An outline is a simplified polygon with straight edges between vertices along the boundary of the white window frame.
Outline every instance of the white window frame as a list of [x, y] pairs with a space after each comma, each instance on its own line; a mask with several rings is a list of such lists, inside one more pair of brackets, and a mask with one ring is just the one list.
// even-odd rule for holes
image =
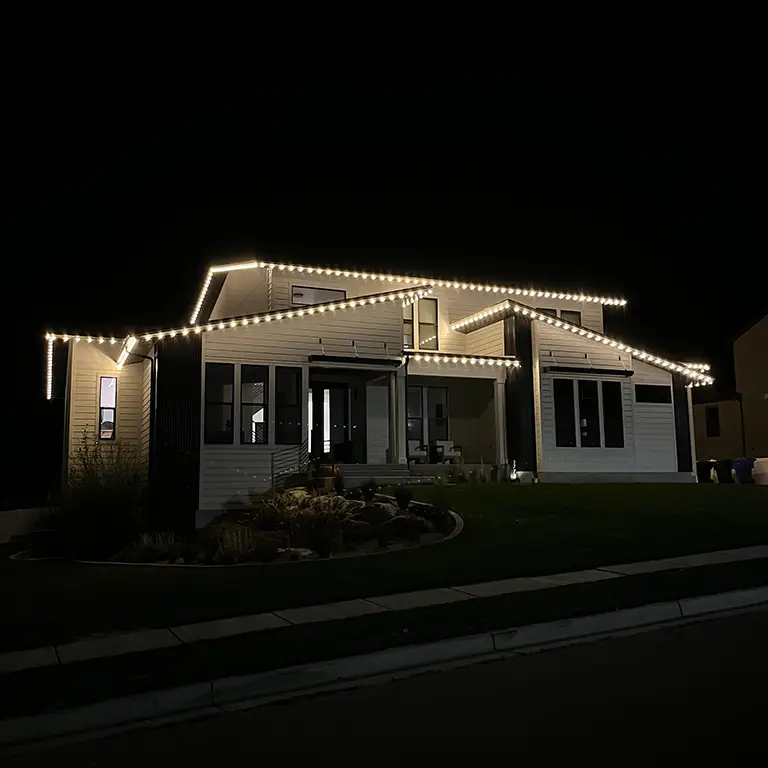
[[[103, 440], [106, 442], [113, 442], [118, 438], [117, 419], [120, 405], [119, 401], [121, 389], [119, 382], [120, 377], [116, 371], [110, 372], [102, 372], [96, 374], [96, 424], [95, 433], [98, 440]], [[101, 438], [101, 380], [104, 378], [115, 378], [115, 408], [114, 406], [115, 415], [113, 429], [113, 436], [110, 438]]]
[[[440, 351], [440, 303], [438, 298], [433, 296], [428, 296], [423, 299], [435, 301], [435, 309], [436, 349], [421, 349], [420, 331], [419, 304], [420, 300], [413, 302], [413, 317], [412, 321], [413, 327], [413, 350], [419, 352], [424, 352], [426, 353]], [[405, 322], [404, 318], [401, 322]]]

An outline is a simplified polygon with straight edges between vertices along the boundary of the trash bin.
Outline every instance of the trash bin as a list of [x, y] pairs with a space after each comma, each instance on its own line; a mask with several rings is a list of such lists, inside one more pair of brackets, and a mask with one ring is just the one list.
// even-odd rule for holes
[[733, 459], [732, 466], [735, 471], [736, 479], [737, 482], [743, 484], [749, 484], [754, 483], [752, 473], [753, 467], [756, 459], [748, 457], [742, 457]]
[[712, 483], [711, 472], [714, 462], [710, 460], [705, 461], [698, 461], [696, 465], [697, 479], [698, 483]]
[[732, 460], [728, 459], [729, 460], [719, 460], [715, 462], [715, 467], [719, 483], [733, 483], [734, 481], [731, 474], [732, 464]]

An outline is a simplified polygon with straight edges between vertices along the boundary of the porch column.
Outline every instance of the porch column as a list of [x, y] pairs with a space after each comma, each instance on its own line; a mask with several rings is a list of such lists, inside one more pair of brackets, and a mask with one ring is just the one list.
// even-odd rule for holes
[[406, 425], [406, 392], [405, 373], [401, 368], [396, 375], [396, 451], [394, 454], [396, 463], [407, 464]]
[[388, 385], [388, 442], [387, 461], [390, 463], [398, 463], [398, 432], [397, 428], [398, 420], [397, 395], [397, 373], [393, 371], [389, 376]]
[[494, 381], [494, 388], [495, 426], [496, 436], [496, 463], [500, 466], [507, 464], [506, 427], [506, 407], [505, 383], [502, 381]]
[[689, 411], [688, 392], [686, 388], [686, 381], [682, 375], [677, 373], [672, 373], [673, 413], [674, 411], [677, 461], [677, 471], [690, 473], [694, 472], [691, 432], [691, 424], [689, 418]]

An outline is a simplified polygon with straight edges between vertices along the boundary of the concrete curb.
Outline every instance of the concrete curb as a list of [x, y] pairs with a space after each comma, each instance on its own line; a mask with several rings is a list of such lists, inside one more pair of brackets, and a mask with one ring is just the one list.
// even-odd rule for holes
[[0, 745], [9, 746], [120, 726], [135, 727], [171, 716], [193, 717], [231, 709], [233, 704], [256, 706], [278, 699], [360, 685], [371, 679], [381, 681], [414, 674], [442, 664], [461, 662], [469, 663], [542, 650], [560, 645], [600, 639], [635, 629], [663, 628], [736, 609], [768, 604], [768, 586], [649, 605], [588, 616], [531, 625], [323, 662], [290, 667], [256, 674], [222, 678], [160, 691], [109, 700], [73, 709], [0, 721]]

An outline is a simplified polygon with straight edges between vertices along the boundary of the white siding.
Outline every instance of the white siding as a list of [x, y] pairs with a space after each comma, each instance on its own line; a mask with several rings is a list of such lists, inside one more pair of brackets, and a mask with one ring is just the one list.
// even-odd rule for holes
[[141, 403], [139, 442], [141, 459], [146, 464], [148, 463], [150, 439], [150, 419], [151, 397], [151, 375], [152, 365], [149, 360], [142, 360]]
[[355, 356], [354, 340], [359, 356], [385, 357], [388, 351], [390, 356], [397, 357], [402, 354], [402, 308], [399, 301], [389, 301], [364, 307], [304, 316], [215, 332], [205, 335], [205, 361], [287, 364], [307, 363], [307, 356], [321, 354], [320, 338], [326, 355]]
[[[540, 470], [550, 472], [677, 472], [674, 416], [671, 404], [635, 404], [634, 384], [665, 384], [671, 387], [671, 375], [667, 372], [581, 336], [536, 321], [533, 337], [539, 349], [539, 364], [542, 369], [548, 365], [584, 367], [584, 374], [568, 374], [567, 378], [621, 380], [624, 421], [624, 448], [564, 448], [555, 446], [555, 429], [552, 375], [539, 372], [539, 390], [535, 395], [537, 426], [537, 448]], [[597, 375], [597, 371], [611, 368], [634, 370], [632, 378], [618, 379]]]
[[[117, 413], [116, 438], [124, 443], [140, 447], [142, 388], [142, 364], [128, 364], [118, 370], [115, 361], [103, 351], [104, 347], [82, 341], [78, 343], [71, 341], [72, 375], [70, 393], [69, 444], [69, 456], [79, 445], [85, 432], [90, 440], [96, 435], [99, 405], [98, 394], [100, 376], [117, 376]], [[116, 346], [107, 348], [116, 353], [120, 349]]]
[[210, 317], [211, 320], [242, 315], [255, 314], [268, 311], [267, 270], [263, 269], [250, 269], [228, 273], [226, 277], [220, 293]]
[[[211, 319], [263, 312], [268, 309], [277, 310], [290, 308], [293, 286], [318, 287], [345, 290], [348, 298], [392, 290], [412, 288], [413, 284], [395, 280], [378, 280], [329, 275], [276, 269], [272, 270], [272, 301], [269, 307], [268, 294], [268, 269], [253, 269], [232, 272], [228, 274]], [[448, 287], [436, 287], [431, 297], [438, 299], [439, 351], [462, 353], [469, 353], [467, 335], [449, 330], [450, 324], [505, 299], [507, 295], [491, 291], [477, 291]], [[512, 297], [530, 306], [557, 309], [575, 309], [581, 311], [583, 326], [598, 332], [603, 332], [603, 307], [598, 303], [577, 302], [519, 295]], [[502, 324], [498, 323], [500, 334]]]
[[497, 322], [493, 324], [467, 334], [466, 350], [468, 354], [495, 356], [499, 356], [504, 354], [504, 345], [503, 322]]
[[203, 445], [200, 479], [200, 509], [209, 510], [223, 509], [234, 502], [248, 500], [248, 496], [251, 491], [259, 493], [269, 489], [271, 482], [272, 461], [271, 456], [275, 449], [267, 446], [211, 445]]
[[[677, 471], [677, 460], [676, 439], [673, 404], [660, 403], [634, 403], [636, 463], [638, 471]], [[669, 372], [635, 359], [633, 363], [635, 373], [632, 379], [633, 386], [639, 384], [672, 385], [672, 378]]]

